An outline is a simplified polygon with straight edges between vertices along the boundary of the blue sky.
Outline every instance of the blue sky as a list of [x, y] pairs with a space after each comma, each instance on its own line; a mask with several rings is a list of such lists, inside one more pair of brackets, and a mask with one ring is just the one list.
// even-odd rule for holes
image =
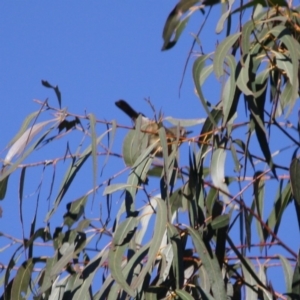
[[[15, 110], [16, 104], [24, 116], [35, 107], [30, 101], [34, 98], [45, 99], [51, 93], [40, 85], [40, 80], [45, 79], [54, 84], [58, 84], [63, 95], [63, 106], [67, 106], [70, 110], [81, 110], [93, 111], [97, 116], [112, 119], [122, 115], [114, 108], [114, 101], [122, 97], [132, 102], [141, 102], [140, 108], [146, 107], [142, 98], [149, 97], [158, 108], [162, 107], [165, 112], [168, 105], [172, 108], [166, 112], [173, 115], [176, 111], [183, 113], [187, 110], [186, 101], [191, 106], [197, 100], [189, 86], [189, 99], [178, 99], [178, 88], [185, 58], [190, 45], [183, 42], [171, 52], [161, 52], [162, 40], [161, 36], [164, 22], [174, 2], [165, 2], [159, 5], [153, 2], [146, 4], [135, 1], [131, 4], [102, 2], [98, 1], [82, 2], [69, 2], [45, 3], [34, 1], [29, 4], [21, 3], [14, 5], [8, 3], [1, 3], [2, 16], [1, 21], [1, 83], [2, 97], [9, 95], [9, 100], [2, 101], [5, 106], [3, 111], [7, 117], [12, 114], [19, 120]], [[192, 41], [192, 37], [186, 37], [185, 41]], [[191, 74], [187, 73], [187, 79], [191, 79]]]
[[[115, 107], [114, 102], [121, 98], [128, 100], [139, 111], [151, 115], [151, 109], [143, 99], [149, 97], [157, 110], [162, 110], [166, 116], [185, 118], [205, 118], [199, 99], [195, 96], [191, 72], [193, 57], [189, 65], [179, 98], [179, 86], [185, 62], [193, 39], [190, 33], [197, 32], [202, 15], [197, 12], [192, 19], [177, 45], [170, 51], [162, 52], [162, 31], [166, 18], [176, 2], [172, 1], [87, 1], [83, 2], [59, 1], [54, 2], [36, 1], [14, 3], [1, 1], [0, 6], [1, 15], [0, 22], [0, 93], [1, 101], [0, 122], [1, 132], [0, 149], [4, 149], [8, 142], [16, 133], [26, 116], [40, 107], [31, 101], [35, 99], [44, 100], [48, 98], [53, 107], [57, 105], [53, 91], [42, 86], [41, 80], [47, 80], [54, 85], [58, 85], [62, 94], [62, 106], [74, 113], [83, 114], [93, 112], [99, 120], [117, 120], [118, 124], [128, 125], [132, 123]], [[17, 175], [10, 180], [8, 196], [1, 204], [4, 210], [4, 216], [0, 221], [5, 227], [11, 220], [11, 216], [18, 202], [16, 190], [18, 182]], [[214, 49], [215, 45], [212, 38], [215, 28], [209, 28], [200, 38], [207, 51]], [[216, 104], [220, 98], [218, 88], [211, 84], [206, 90], [209, 101]], [[120, 152], [123, 134], [120, 134], [115, 149]], [[219, 16], [217, 8], [211, 20], [213, 25]], [[18, 235], [17, 229], [12, 228], [12, 234]], [[98, 129], [99, 134], [104, 126]], [[34, 190], [29, 188], [28, 194]]]

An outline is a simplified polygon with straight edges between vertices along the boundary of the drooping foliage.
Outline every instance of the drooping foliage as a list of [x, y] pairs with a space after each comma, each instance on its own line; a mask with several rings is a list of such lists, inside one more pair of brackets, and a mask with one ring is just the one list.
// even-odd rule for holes
[[[298, 237], [300, 225], [300, 163], [297, 157], [299, 145], [299, 126], [297, 113], [299, 93], [300, 23], [300, 7], [294, 7], [292, 2], [276, 1], [227, 2], [182, 0], [169, 12], [163, 31], [163, 50], [172, 50], [180, 40], [191, 17], [201, 21], [192, 45], [194, 55], [189, 58], [196, 92], [206, 117], [188, 120], [169, 119], [175, 126], [171, 137], [159, 119], [155, 133], [144, 128], [140, 117], [124, 138], [122, 154], [114, 152], [113, 143], [119, 126], [116, 121], [109, 122], [97, 120], [94, 114], [78, 115], [61, 108], [62, 96], [58, 87], [43, 81], [44, 86], [55, 91], [59, 107], [50, 106], [47, 101], [39, 103], [41, 108], [26, 118], [20, 131], [10, 142], [0, 175], [0, 196], [5, 202], [11, 176], [19, 176], [19, 207], [22, 232], [20, 239], [8, 237], [1, 228], [1, 235], [12, 240], [15, 247], [2, 273], [3, 299], [129, 299], [298, 299], [300, 294], [298, 249], [286, 243], [284, 233], [280, 230], [288, 209], [293, 207], [295, 224], [291, 224], [289, 234]], [[34, 217], [28, 229], [23, 219], [24, 190], [29, 179], [39, 181], [28, 174], [31, 168], [41, 168], [42, 176], [51, 169], [51, 176], [42, 179], [38, 187]], [[27, 162], [39, 149], [54, 148], [57, 140], [64, 155]], [[48, 197], [51, 201], [43, 220], [40, 224], [39, 199], [42, 185], [48, 187]], [[206, 92], [213, 79], [219, 84], [220, 96], [219, 101], [212, 101]], [[99, 174], [114, 165], [117, 158], [120, 167], [117, 173], [99, 183]], [[212, 37], [210, 44], [215, 45], [214, 52], [207, 52], [201, 36], [203, 30], [209, 31]], [[76, 190], [87, 176], [91, 178], [92, 188], [80, 194]], [[222, 14], [214, 23], [209, 19], [209, 10], [221, 7]], [[271, 273], [275, 261], [280, 267], [281, 287]], [[192, 135], [180, 135], [181, 126], [198, 126]], [[70, 135], [79, 136], [76, 152], [71, 150], [68, 141]], [[76, 196], [62, 209], [62, 203], [74, 189]], [[87, 210], [87, 202], [99, 210], [91, 217]], [[53, 224], [53, 216], [63, 211], [60, 224]], [[127, 172], [127, 180], [118, 180], [120, 173]], [[107, 129], [98, 135], [98, 126], [104, 124]], [[154, 183], [157, 192], [149, 192], [148, 186]], [[187, 150], [184, 158], [181, 152], [181, 143]], [[43, 251], [43, 246], [51, 249], [50, 253]], [[158, 144], [161, 155], [156, 157]], [[155, 142], [148, 144], [154, 134]], [[50, 115], [51, 119], [40, 121]]]

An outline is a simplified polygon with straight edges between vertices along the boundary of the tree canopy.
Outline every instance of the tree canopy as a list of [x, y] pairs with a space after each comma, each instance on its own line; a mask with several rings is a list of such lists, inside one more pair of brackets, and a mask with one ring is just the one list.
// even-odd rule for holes
[[[285, 242], [282, 220], [287, 217], [288, 208], [293, 208], [295, 217], [291, 222], [289, 235], [298, 236], [300, 221], [300, 195], [299, 126], [297, 101], [299, 97], [300, 21], [300, 7], [294, 7], [294, 3], [282, 1], [221, 2], [212, 0], [201, 2], [193, 0], [180, 0], [170, 12], [162, 29], [162, 51], [173, 51], [191, 18], [199, 20], [199, 29], [190, 48], [187, 64], [192, 64], [192, 78], [199, 105], [205, 112], [205, 118], [192, 119], [166, 118], [147, 100], [154, 113], [147, 119], [141, 114], [133, 112], [133, 126], [124, 126], [117, 122], [97, 119], [95, 113], [77, 114], [63, 108], [63, 98], [59, 87], [42, 79], [42, 85], [55, 93], [57, 105], [52, 105], [47, 101], [36, 101], [40, 107], [26, 118], [18, 134], [9, 142], [0, 175], [0, 199], [7, 202], [7, 188], [18, 189], [21, 232], [19, 238], [8, 236], [2, 228], [1, 236], [8, 239], [7, 248], [11, 249], [10, 260], [3, 264], [2, 281], [4, 289], [1, 299], [171, 299], [300, 299], [300, 267], [298, 249]], [[23, 213], [24, 191], [28, 180], [38, 182], [33, 220], [28, 221]], [[47, 187], [49, 204], [46, 216], [39, 213], [41, 188]], [[114, 144], [117, 133], [125, 128], [128, 132], [123, 137], [122, 149], [115, 150]], [[219, 99], [211, 99], [206, 95], [207, 87], [218, 86]], [[79, 182], [87, 177], [91, 179], [92, 189], [81, 192]], [[118, 172], [104, 179], [102, 175], [105, 169], [110, 169], [112, 165], [120, 167]], [[219, 19], [209, 20], [212, 10], [221, 7], [222, 14]], [[53, 149], [53, 159], [36, 152], [47, 148]], [[19, 187], [10, 187], [11, 176], [19, 176]], [[276, 272], [285, 282], [280, 285], [271, 274], [276, 265]], [[210, 32], [212, 38], [204, 42], [201, 35], [203, 30]], [[65, 204], [69, 191], [74, 190], [77, 197]], [[76, 151], [69, 143], [69, 136], [76, 136]], [[36, 177], [32, 175], [30, 169], [43, 167]], [[89, 201], [95, 213], [90, 215], [86, 208]], [[44, 175], [50, 168], [51, 176]], [[124, 103], [119, 101], [115, 104], [119, 107]]]

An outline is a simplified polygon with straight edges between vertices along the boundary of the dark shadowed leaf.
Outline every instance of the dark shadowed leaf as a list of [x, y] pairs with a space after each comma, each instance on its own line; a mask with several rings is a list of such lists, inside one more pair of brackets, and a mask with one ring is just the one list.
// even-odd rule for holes
[[215, 256], [210, 254], [203, 241], [201, 237], [201, 233], [191, 228], [187, 228], [192, 238], [195, 247], [198, 254], [201, 258], [204, 267], [208, 275], [212, 290], [214, 299], [223, 300], [227, 299], [224, 283], [220, 270], [218, 262]]
[[300, 179], [299, 181], [300, 175], [300, 162], [297, 158], [293, 160], [290, 166], [290, 177], [292, 190], [293, 196], [295, 200], [298, 204], [299, 207], [300, 205]]
[[297, 298], [293, 298], [292, 296], [292, 299], [300, 299], [298, 298], [300, 294], [300, 252], [299, 252], [297, 257], [297, 261], [294, 269], [292, 285], [292, 295], [294, 296]]
[[44, 80], [41, 81], [41, 82], [43, 86], [47, 87], [48, 88], [52, 88], [54, 91], [57, 97], [58, 102], [59, 104], [60, 109], [61, 107], [61, 94], [59, 89], [58, 86], [52, 86], [48, 81]]
[[0, 200], [3, 200], [4, 199], [6, 194], [7, 188], [9, 177], [9, 175], [7, 176], [0, 181]]
[[[180, 0], [178, 3], [170, 13], [168, 17], [164, 26], [163, 33], [163, 37], [164, 43], [162, 49], [163, 50], [167, 50], [173, 47], [176, 43], [183, 30], [186, 25], [188, 18], [184, 19], [181, 23], [180, 20], [181, 16], [185, 13], [194, 5], [199, 1], [195, 0]], [[173, 35], [175, 37], [172, 39]]]
[[214, 130], [216, 128], [219, 121], [222, 117], [222, 110], [217, 109], [213, 109], [210, 114], [214, 121], [212, 122], [210, 118], [208, 117], [204, 123], [202, 127], [198, 141], [198, 144], [201, 149], [202, 156], [203, 155], [205, 154], [207, 149], [209, 149], [209, 144], [211, 141], [215, 133]]
[[67, 205], [67, 213], [65, 213], [64, 218], [64, 224], [68, 226], [70, 230], [70, 228], [73, 224], [79, 220], [82, 215], [83, 215], [86, 202], [88, 197], [86, 195], [72, 202], [69, 202]]

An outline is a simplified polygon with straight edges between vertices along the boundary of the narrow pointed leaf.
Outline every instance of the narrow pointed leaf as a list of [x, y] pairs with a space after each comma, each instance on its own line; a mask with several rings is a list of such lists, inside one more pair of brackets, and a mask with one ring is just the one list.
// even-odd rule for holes
[[226, 38], [219, 44], [215, 53], [213, 67], [217, 78], [219, 78], [224, 75], [224, 64], [225, 58], [232, 47], [239, 37], [240, 37], [241, 33], [237, 33], [232, 35], [231, 35]]
[[228, 121], [229, 116], [230, 112], [231, 111], [235, 93], [236, 86], [235, 81], [235, 73], [236, 65], [235, 58], [231, 55], [226, 56], [226, 60], [230, 69], [230, 75], [227, 80], [224, 88], [223, 95], [223, 102], [222, 100], [223, 106], [223, 115], [224, 113], [223, 122], [223, 126], [225, 126]]
[[111, 252], [110, 250], [108, 258], [108, 263], [112, 276], [120, 286], [123, 289], [130, 295], [133, 297], [135, 296], [135, 291], [127, 284], [126, 280], [122, 271], [122, 263], [124, 252], [130, 239], [132, 238], [134, 233], [136, 230], [137, 223], [137, 219], [133, 217], [129, 217], [123, 222], [118, 226], [113, 239]]
[[282, 268], [284, 272], [285, 283], [286, 287], [286, 293], [291, 293], [292, 288], [293, 272], [290, 262], [282, 255], [279, 255], [280, 260], [282, 265]]
[[223, 300], [227, 299], [224, 283], [218, 262], [215, 256], [212, 253], [212, 258], [204, 243], [199, 232], [191, 228], [187, 228], [192, 238], [195, 247], [198, 254], [201, 259], [206, 271], [208, 274], [214, 298], [214, 299], [219, 300]]
[[228, 17], [231, 13], [232, 6], [235, 0], [230, 0], [225, 4], [228, 6], [228, 10], [223, 13], [217, 24], [216, 31], [217, 34], [221, 33], [224, 27], [224, 24]]
[[89, 114], [88, 117], [90, 121], [91, 135], [92, 142], [91, 144], [92, 154], [91, 152], [92, 158], [93, 173], [92, 171], [93, 179], [93, 186], [95, 192], [95, 190], [97, 179], [98, 160], [97, 153], [97, 139], [95, 125], [96, 127], [96, 119], [94, 115], [95, 114]]
[[11, 299], [19, 300], [23, 300], [24, 299], [22, 295], [23, 294], [27, 294], [29, 287], [30, 289], [30, 284], [32, 272], [35, 260], [32, 258], [30, 258], [20, 266], [16, 275], [13, 282], [11, 295]]
[[[58, 195], [54, 203], [54, 207], [49, 211], [45, 219], [46, 224], [58, 207], [62, 199], [68, 190], [76, 175], [83, 165], [87, 159], [88, 159], [92, 152], [92, 145], [89, 145], [77, 159], [74, 157], [69, 167], [66, 172], [60, 187]], [[96, 144], [98, 145], [107, 133], [105, 132], [97, 138]]]
[[36, 111], [27, 116], [23, 122], [19, 131], [9, 143], [7, 147], [9, 147], [15, 143], [24, 133], [28, 128], [28, 127], [32, 120], [36, 119], [40, 112], [41, 111]]
[[85, 196], [81, 197], [74, 201], [67, 204], [67, 212], [64, 216], [64, 224], [68, 226], [70, 228], [73, 224], [79, 220], [82, 215], [83, 215], [86, 202], [88, 197], [86, 196], [88, 195], [83, 195]]
[[[227, 194], [229, 194], [229, 190], [227, 185], [225, 182], [225, 171], [226, 151], [223, 149], [219, 148], [214, 151], [212, 158], [211, 169], [210, 167], [212, 181], [215, 187], [219, 188], [221, 190], [220, 193], [222, 196], [225, 203], [229, 202], [228, 201], [228, 197]], [[224, 191], [225, 193], [221, 192]]]
[[292, 284], [292, 295], [296, 297], [299, 297], [300, 293], [300, 253], [299, 251], [297, 258], [296, 264], [294, 270]]
[[210, 120], [215, 126], [216, 128], [216, 124], [214, 119], [210, 112], [205, 98], [202, 92], [201, 84], [200, 80], [202, 71], [205, 70], [205, 65], [206, 61], [210, 58], [211, 55], [209, 53], [208, 55], [204, 55], [199, 57], [194, 63], [193, 68], [193, 77], [197, 92], [201, 102], [204, 108], [206, 113], [208, 116]]
[[144, 266], [138, 278], [133, 283], [131, 288], [136, 289], [144, 280], [146, 275], [153, 264], [156, 258], [161, 242], [166, 230], [167, 218], [167, 208], [165, 203], [162, 199], [158, 198], [152, 198], [157, 201], [157, 212], [153, 235], [152, 240], [152, 242], [149, 251], [147, 263]]
[[176, 295], [180, 298], [178, 299], [185, 300], [192, 300], [194, 299], [190, 294], [183, 290], [176, 289], [175, 291]]
[[225, 227], [229, 225], [230, 218], [229, 214], [225, 214], [223, 215], [217, 216], [211, 223], [212, 228], [216, 230], [217, 229]]
[[300, 179], [299, 181], [300, 175], [300, 163], [299, 159], [295, 158], [292, 162], [290, 166], [290, 177], [292, 190], [293, 196], [298, 205], [299, 207], [300, 205]]

